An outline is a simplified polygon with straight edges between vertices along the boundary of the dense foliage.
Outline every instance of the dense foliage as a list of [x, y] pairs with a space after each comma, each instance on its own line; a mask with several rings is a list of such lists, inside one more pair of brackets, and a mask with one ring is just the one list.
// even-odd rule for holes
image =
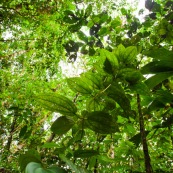
[[[26, 1], [20, 0], [1, 0], [0, 5], [0, 105], [0, 172], [51, 173], [63, 173], [68, 172], [83, 173], [92, 172], [97, 173], [112, 172], [123, 173], [127, 172], [168, 173], [173, 172], [173, 92], [173, 2], [169, 0], [146, 0], [144, 9], [137, 10], [137, 2], [131, 4], [123, 0], [116, 1], [110, 0], [104, 1], [72, 0], [30, 0]], [[82, 72], [78, 74], [72, 74], [73, 69], [69, 69], [68, 75], [64, 71], [65, 67], [59, 64], [63, 63]]]

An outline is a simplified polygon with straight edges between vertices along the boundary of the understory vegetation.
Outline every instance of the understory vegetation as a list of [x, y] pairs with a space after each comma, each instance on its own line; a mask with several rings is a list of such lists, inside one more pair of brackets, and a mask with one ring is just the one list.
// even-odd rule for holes
[[138, 8], [138, 1], [114, 0], [31, 0], [1, 0], [0, 5], [0, 172], [5, 173], [128, 173], [173, 173], [173, 4], [172, 0], [145, 0], [145, 7]]

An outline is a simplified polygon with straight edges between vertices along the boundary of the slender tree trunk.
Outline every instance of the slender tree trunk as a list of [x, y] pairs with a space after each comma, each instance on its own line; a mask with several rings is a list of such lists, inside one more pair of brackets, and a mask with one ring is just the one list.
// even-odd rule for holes
[[143, 148], [145, 163], [145, 165], [146, 173], [150, 173], [154, 172], [152, 170], [151, 162], [149, 154], [147, 142], [146, 137], [144, 122], [144, 120], [141, 108], [141, 104], [140, 104], [141, 102], [139, 94], [137, 94], [137, 101], [138, 109], [139, 117], [140, 129], [141, 137]]

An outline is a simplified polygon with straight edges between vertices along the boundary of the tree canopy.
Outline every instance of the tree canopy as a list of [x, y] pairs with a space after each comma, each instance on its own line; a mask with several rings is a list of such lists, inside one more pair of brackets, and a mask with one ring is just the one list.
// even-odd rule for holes
[[[145, 8], [137, 9], [138, 1], [131, 2], [124, 0], [99, 0], [72, 0], [1, 0], [0, 5], [0, 108], [0, 172], [9, 173], [73, 173], [127, 173], [169, 173], [173, 172], [173, 65], [173, 2], [169, 0], [145, 0]], [[66, 72], [65, 66], [70, 67]], [[73, 73], [74, 69], [79, 73]]]

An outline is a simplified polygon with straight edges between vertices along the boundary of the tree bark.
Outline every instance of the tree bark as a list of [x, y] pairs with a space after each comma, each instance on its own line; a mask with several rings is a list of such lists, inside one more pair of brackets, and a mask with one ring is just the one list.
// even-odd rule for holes
[[140, 131], [141, 137], [143, 148], [145, 163], [145, 167], [146, 173], [150, 173], [154, 172], [152, 171], [151, 160], [149, 154], [147, 142], [146, 137], [145, 129], [144, 120], [141, 107], [141, 103], [140, 105], [141, 102], [139, 94], [137, 94], [137, 99], [138, 111], [139, 117]]

